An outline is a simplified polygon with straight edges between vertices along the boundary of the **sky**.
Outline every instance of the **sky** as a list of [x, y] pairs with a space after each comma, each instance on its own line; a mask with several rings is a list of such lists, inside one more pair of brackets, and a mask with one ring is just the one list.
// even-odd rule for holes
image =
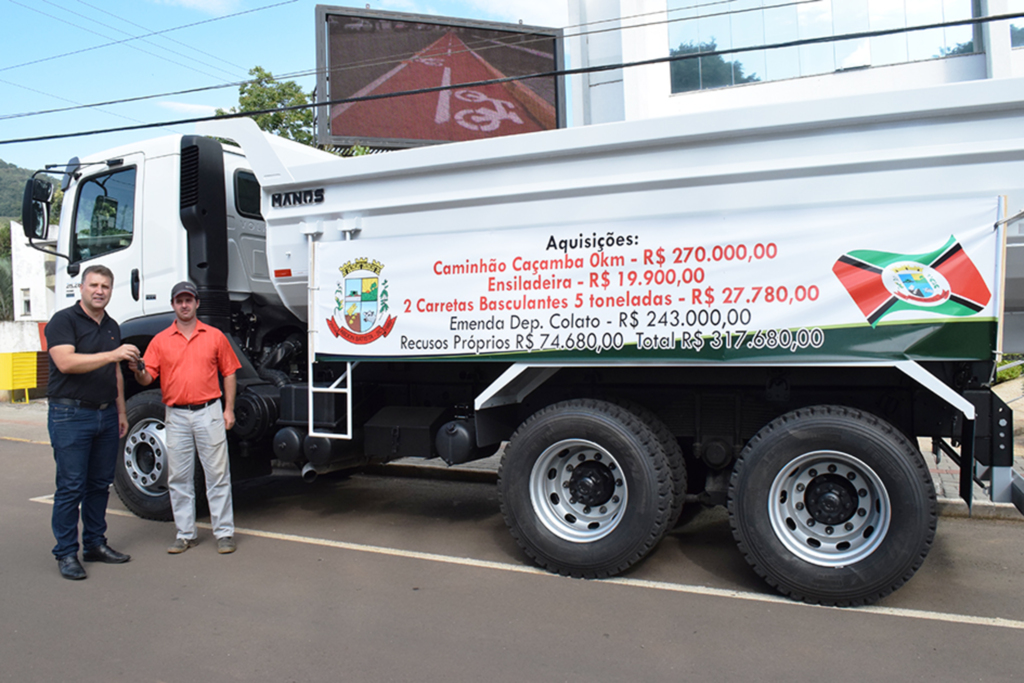
[[[33, 170], [142, 139], [173, 133], [192, 134], [191, 123], [138, 131], [99, 134], [45, 141], [3, 143], [7, 140], [79, 132], [212, 115], [215, 109], [237, 106], [238, 83], [248, 78], [248, 71], [255, 66], [298, 82], [307, 93], [315, 87], [315, 0], [0, 0], [0, 23], [4, 36], [0, 62], [0, 160]], [[432, 15], [560, 28], [567, 26], [568, 0], [390, 0], [366, 2], [324, 2], [320, 4]], [[154, 95], [160, 96], [136, 102], [47, 113], [38, 112]], [[200, 93], [168, 94], [184, 90], [210, 87]]]

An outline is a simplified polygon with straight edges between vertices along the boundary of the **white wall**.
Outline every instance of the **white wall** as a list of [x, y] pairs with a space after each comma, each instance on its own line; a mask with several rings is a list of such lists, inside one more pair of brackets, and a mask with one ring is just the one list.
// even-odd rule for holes
[[[14, 321], [47, 321], [54, 311], [54, 257], [50, 256], [30, 247], [21, 224], [11, 221], [12, 270]], [[25, 314], [24, 293], [28, 290], [29, 313]], [[40, 349], [18, 349], [22, 350], [42, 350]]]
[[0, 325], [0, 349], [5, 353], [37, 352], [42, 351], [41, 330], [40, 323], [27, 321], [18, 322], [2, 321]]

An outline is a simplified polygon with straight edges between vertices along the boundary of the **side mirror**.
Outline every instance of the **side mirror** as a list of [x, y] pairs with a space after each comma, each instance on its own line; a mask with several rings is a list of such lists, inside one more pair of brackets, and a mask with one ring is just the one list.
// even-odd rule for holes
[[22, 214], [22, 223], [25, 234], [28, 239], [46, 239], [48, 230], [50, 207], [54, 193], [54, 189], [51, 183], [42, 178], [32, 177], [26, 183], [23, 199]]

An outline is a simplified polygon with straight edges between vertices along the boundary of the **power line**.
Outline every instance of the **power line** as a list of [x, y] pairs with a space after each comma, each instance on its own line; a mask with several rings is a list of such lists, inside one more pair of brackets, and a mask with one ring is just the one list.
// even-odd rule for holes
[[463, 88], [505, 83], [528, 79], [587, 74], [709, 57], [731, 55], [760, 50], [779, 49], [847, 40], [855, 40], [918, 31], [967, 25], [973, 25], [1020, 18], [1024, 17], [1024, 12], [924, 25], [909, 28], [889, 29], [791, 41], [766, 45], [675, 55], [632, 62], [561, 70], [442, 86], [375, 95], [371, 95], [263, 110], [232, 113], [221, 116], [209, 116], [121, 127], [17, 139], [0, 140], [0, 145], [61, 139], [107, 133], [134, 131], [161, 127], [195, 123], [223, 118], [238, 118], [359, 102], [380, 100]]
[[[0, 79], [0, 83], [38, 94], [56, 98], [68, 102], [76, 102], [70, 99], [48, 93], [8, 81], [4, 79]], [[103, 110], [99, 107], [102, 105], [83, 105], [77, 102], [75, 106], [67, 107], [68, 110], [86, 107], [94, 107], [98, 110], [111, 115], [128, 120], [141, 122], [140, 120], [116, 112]], [[1, 120], [8, 117], [0, 117]]]
[[458, 88], [476, 87], [537, 78], [548, 78], [562, 76], [574, 76], [656, 65], [661, 63], [713, 56], [721, 56], [759, 50], [769, 50], [847, 40], [857, 40], [920, 31], [949, 28], [959, 26], [971, 26], [1004, 20], [1024, 17], [1024, 11], [1012, 14], [1001, 14], [909, 28], [881, 30], [782, 42], [773, 44], [680, 54], [602, 66], [563, 70], [450, 85], [340, 99], [308, 104], [296, 104], [276, 109], [234, 113], [218, 117], [201, 117], [130, 126], [4, 140], [0, 140], [0, 144], [61, 139], [106, 133], [113, 133], [211, 121], [218, 119], [236, 119], [267, 114], [277, 114], [353, 102], [369, 101], [452, 90]]
[[[242, 11], [209, 19], [151, 32], [143, 35], [128, 38], [61, 54], [0, 68], [1, 72], [46, 62], [116, 45], [124, 44], [143, 39], [215, 22], [285, 5], [292, 4], [299, 0], [283, 0], [282, 2]], [[36, 8], [31, 7], [16, 0], [8, 0], [13, 3], [29, 10], [39, 12]]]
[[[247, 80], [238, 82], [135, 97], [117, 99], [99, 103], [4, 115], [0, 115], [1, 120], [64, 112], [95, 107], [135, 102], [151, 99], [204, 92], [231, 87], [239, 87], [252, 81]], [[737, 0], [715, 0], [717, 1], [676, 8], [669, 10], [631, 15], [617, 19], [603, 20], [565, 27], [569, 29], [653, 16], [658, 16], [700, 7], [729, 4]], [[641, 28], [689, 20], [689, 16], [621, 27], [614, 27], [563, 35], [563, 39], [580, 37], [637, 28]], [[388, 66], [400, 63], [412, 57], [412, 53], [404, 56], [396, 56], [385, 59], [374, 59], [349, 63], [345, 67], [327, 69], [334, 72], [378, 66]], [[769, 9], [775, 9], [820, 2], [822, 0], [793, 0], [779, 4], [701, 15], [704, 19]], [[319, 75], [318, 68], [275, 77], [274, 81]], [[500, 46], [480, 45], [471, 44], [466, 47], [469, 52], [499, 49]], [[521, 45], [533, 42], [546, 42], [553, 39], [549, 37], [538, 37], [532, 40], [517, 44]]]
[[[162, 35], [161, 37], [166, 40], [177, 44], [185, 48], [222, 62], [230, 66], [245, 72], [246, 68], [223, 58], [190, 45], [166, 35]], [[89, 3], [84, 0], [75, 0], [79, 3], [97, 11], [120, 20], [130, 25], [148, 32], [154, 30], [147, 27], [129, 20], [95, 5]]]
[[[61, 18], [45, 12], [39, 9], [25, 6], [26, 8], [38, 13], [54, 21], [66, 24], [80, 30], [100, 37], [104, 39], [111, 40], [110, 36], [105, 35], [82, 25]], [[125, 47], [153, 57], [158, 59], [165, 60], [182, 67], [187, 68], [212, 78], [217, 78], [213, 75], [190, 66], [161, 57], [136, 45], [130, 45], [126, 44]], [[66, 8], [60, 8], [75, 16], [101, 25], [108, 29], [131, 35], [124, 31], [121, 31]], [[42, 2], [59, 7], [59, 6], [49, 0], [42, 0]]]
[[[114, 27], [97, 19], [71, 9], [50, 0], [40, 0], [43, 2], [66, 12], [74, 16], [93, 23], [111, 31], [115, 31], [131, 37], [137, 37], [128, 31]], [[145, 42], [155, 48], [198, 63], [205, 67], [228, 73], [226, 70], [185, 55], [179, 52], [155, 43], [150, 39], [146, 37]], [[83, 26], [62, 20], [57, 17], [51, 17], [80, 29], [109, 40], [111, 37], [86, 28]], [[167, 60], [174, 64], [197, 72], [212, 78], [220, 77], [202, 71], [192, 66], [171, 60]], [[130, 48], [159, 59], [166, 59], [133, 45], [125, 45]], [[99, 9], [89, 5], [82, 3], [94, 9]], [[117, 16], [107, 12], [112, 16]]]

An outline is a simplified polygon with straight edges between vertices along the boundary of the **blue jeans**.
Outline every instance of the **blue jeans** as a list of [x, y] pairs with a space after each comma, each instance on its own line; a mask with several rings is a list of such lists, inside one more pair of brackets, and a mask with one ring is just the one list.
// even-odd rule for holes
[[117, 408], [113, 403], [104, 410], [98, 410], [51, 403], [49, 407], [48, 426], [56, 464], [56, 488], [52, 517], [52, 529], [57, 542], [52, 554], [57, 558], [77, 554], [79, 512], [82, 520], [82, 544], [87, 549], [106, 543], [106, 528], [105, 513], [109, 495], [109, 486], [113, 482], [119, 441]]

